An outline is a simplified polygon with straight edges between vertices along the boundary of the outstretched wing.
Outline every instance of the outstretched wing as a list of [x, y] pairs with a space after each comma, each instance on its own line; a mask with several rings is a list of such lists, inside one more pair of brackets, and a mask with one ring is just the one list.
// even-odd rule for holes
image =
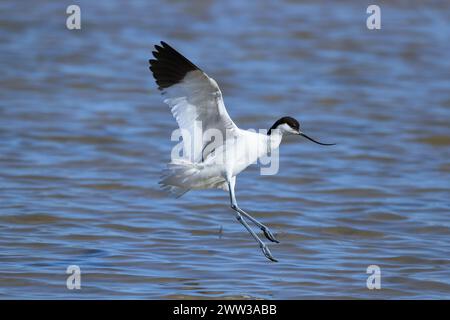
[[164, 102], [168, 104], [182, 132], [183, 142], [183, 153], [191, 162], [201, 162], [203, 150], [209, 141], [204, 141], [203, 132], [209, 129], [216, 129], [220, 131], [224, 140], [230, 134], [238, 134], [238, 129], [227, 113], [219, 87], [215, 80], [211, 78], [199, 68], [165, 42], [161, 42], [161, 46], [155, 45], [156, 51], [152, 52], [155, 59], [149, 60], [151, 70], [164, 98]]

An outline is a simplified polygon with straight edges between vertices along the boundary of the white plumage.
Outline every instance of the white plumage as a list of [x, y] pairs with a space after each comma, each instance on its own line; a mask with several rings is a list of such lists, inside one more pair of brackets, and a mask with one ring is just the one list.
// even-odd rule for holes
[[271, 260], [275, 261], [267, 246], [259, 238], [248, 225], [243, 216], [258, 226], [270, 241], [278, 242], [268, 228], [240, 208], [237, 203], [234, 190], [237, 175], [267, 153], [278, 148], [284, 134], [290, 134], [301, 135], [316, 143], [322, 144], [300, 132], [298, 121], [290, 117], [284, 117], [275, 122], [267, 134], [263, 134], [239, 129], [231, 119], [225, 107], [221, 91], [215, 80], [210, 77], [190, 61], [164, 42], [160, 42], [162, 46], [156, 45], [153, 54], [155, 58], [150, 60], [150, 69], [162, 93], [164, 100], [169, 106], [180, 128], [183, 141], [183, 158], [173, 158], [164, 171], [160, 183], [163, 188], [179, 197], [191, 189], [199, 189], [222, 188], [229, 191], [231, 206], [236, 213], [236, 217], [252, 235], [259, 244], [265, 256]]
[[[215, 80], [209, 77], [203, 72], [199, 70], [195, 70], [187, 73], [184, 79], [180, 82], [162, 90], [164, 101], [170, 106], [172, 113], [181, 129], [191, 136], [189, 137], [183, 136], [185, 152], [189, 153], [188, 158], [193, 162], [197, 162], [201, 161], [201, 152], [203, 148], [203, 143], [201, 135], [197, 134], [212, 128], [220, 130], [224, 136], [229, 131], [237, 134], [238, 129], [229, 116], [227, 112], [222, 98], [222, 94]], [[190, 139], [194, 139], [191, 144], [187, 145]]]

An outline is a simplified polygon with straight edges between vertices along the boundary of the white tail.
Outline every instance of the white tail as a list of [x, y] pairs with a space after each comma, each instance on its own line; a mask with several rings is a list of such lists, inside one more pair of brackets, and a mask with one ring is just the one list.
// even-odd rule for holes
[[163, 170], [161, 179], [159, 183], [163, 189], [175, 196], [180, 197], [184, 194], [192, 189], [222, 188], [227, 189], [226, 186], [225, 179], [215, 174], [212, 176], [208, 174], [208, 168], [202, 163], [193, 163], [184, 159], [176, 159], [167, 164], [167, 168]]
[[176, 197], [180, 197], [191, 189], [190, 180], [192, 181], [193, 177], [199, 172], [195, 164], [187, 160], [179, 159], [173, 160], [167, 164], [167, 168], [162, 172], [161, 180], [159, 181], [160, 187]]

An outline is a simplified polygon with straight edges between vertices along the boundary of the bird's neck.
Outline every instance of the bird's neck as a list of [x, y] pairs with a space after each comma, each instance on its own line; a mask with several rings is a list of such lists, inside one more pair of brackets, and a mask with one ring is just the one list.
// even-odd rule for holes
[[280, 144], [282, 140], [283, 134], [281, 131], [282, 130], [277, 129], [273, 130], [271, 129], [269, 134], [268, 135], [268, 144], [269, 150], [273, 150], [279, 147]]

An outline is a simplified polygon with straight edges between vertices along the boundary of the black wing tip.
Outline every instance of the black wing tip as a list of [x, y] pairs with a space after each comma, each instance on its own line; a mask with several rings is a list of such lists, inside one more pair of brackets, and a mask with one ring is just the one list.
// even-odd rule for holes
[[149, 59], [150, 69], [160, 90], [162, 90], [178, 83], [182, 81], [188, 72], [197, 70], [201, 70], [185, 57], [165, 42], [160, 40], [160, 45], [153, 45], [156, 51], [152, 51], [152, 54], [155, 59]]
[[166, 42], [161, 40], [160, 43], [160, 45], [155, 45], [156, 48], [156, 46], [161, 47], [166, 49], [170, 49], [176, 51], [175, 49]]

